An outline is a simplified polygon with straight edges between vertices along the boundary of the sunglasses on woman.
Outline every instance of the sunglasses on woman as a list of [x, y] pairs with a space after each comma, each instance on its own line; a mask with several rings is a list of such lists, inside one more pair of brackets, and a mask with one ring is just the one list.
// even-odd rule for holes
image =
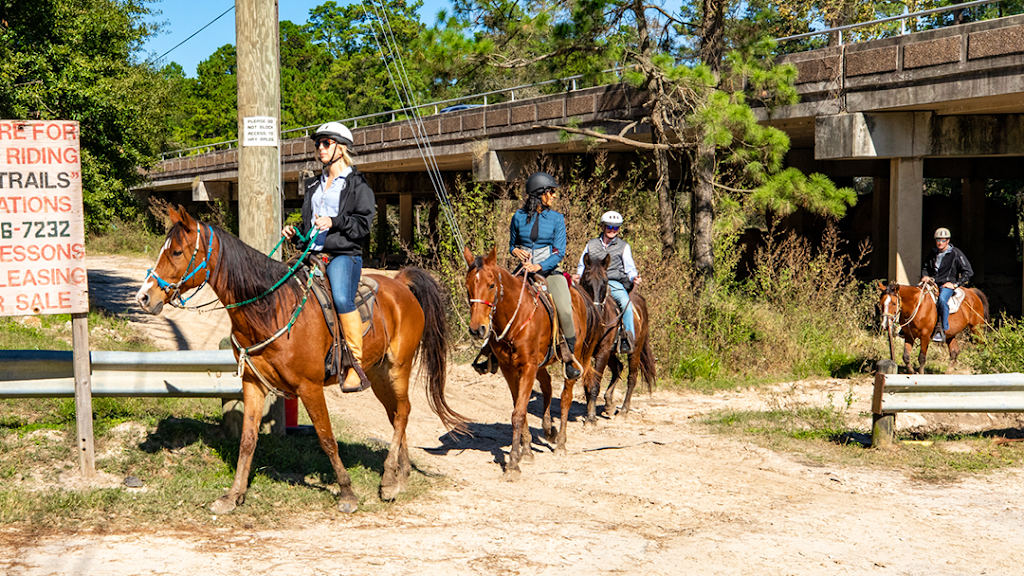
[[329, 139], [321, 139], [316, 142], [317, 149], [318, 148], [329, 148], [333, 143], [334, 145], [334, 141]]

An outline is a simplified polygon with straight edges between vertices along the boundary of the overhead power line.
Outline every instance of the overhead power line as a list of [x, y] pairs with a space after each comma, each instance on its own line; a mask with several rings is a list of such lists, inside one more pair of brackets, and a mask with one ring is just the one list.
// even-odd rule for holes
[[233, 3], [231, 7], [230, 7], [208, 23], [201, 28], [157, 58], [158, 62], [164, 59], [168, 54], [188, 41], [207, 28], [229, 12], [235, 8]]

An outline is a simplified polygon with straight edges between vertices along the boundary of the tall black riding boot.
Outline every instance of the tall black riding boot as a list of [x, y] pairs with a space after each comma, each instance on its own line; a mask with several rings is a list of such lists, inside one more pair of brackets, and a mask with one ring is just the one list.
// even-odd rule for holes
[[579, 378], [582, 372], [576, 366], [574, 352], [576, 342], [576, 338], [565, 338], [569, 351], [569, 359], [564, 363], [565, 377], [567, 379], [573, 380]]

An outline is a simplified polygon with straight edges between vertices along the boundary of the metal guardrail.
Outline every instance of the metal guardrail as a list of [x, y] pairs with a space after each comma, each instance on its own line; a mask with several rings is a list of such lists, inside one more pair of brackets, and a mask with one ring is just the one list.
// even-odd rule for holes
[[[232, 350], [212, 351], [176, 351], [147, 353], [96, 351], [90, 353], [92, 395], [96, 397], [208, 397], [242, 399], [242, 380], [235, 375], [237, 364]], [[75, 397], [75, 387], [72, 351], [58, 351], [0, 350], [0, 398]]]
[[[555, 79], [455, 98], [409, 107], [336, 120], [356, 128], [359, 121], [387, 116], [391, 116], [391, 121], [396, 120], [398, 116], [425, 109], [434, 108], [434, 114], [439, 113], [441, 106], [474, 101], [483, 101], [483, 106], [488, 105], [487, 98], [491, 96], [509, 94], [511, 101], [515, 101], [515, 91], [558, 83], [571, 85], [570, 91], [577, 91], [577, 80], [582, 79], [585, 75], [575, 75], [570, 77]], [[902, 21], [941, 12], [960, 10], [982, 5], [997, 3], [1002, 0], [975, 0], [965, 3], [919, 11], [880, 19], [794, 35], [775, 39], [779, 43], [792, 40], [839, 32], [839, 44], [843, 44], [842, 32], [855, 29], [898, 20]], [[223, 149], [229, 150], [238, 146], [238, 139], [224, 141], [165, 152], [160, 155], [163, 160], [174, 157], [188, 156], [192, 152], [202, 151], [207, 152]], [[293, 133], [307, 136], [323, 123], [290, 129], [281, 131], [281, 137]], [[624, 68], [619, 67], [602, 72], [619, 74]], [[905, 35], [905, 27], [900, 33]]]
[[[1024, 412], [1024, 373], [966, 375], [911, 375], [879, 372], [875, 376], [872, 404], [873, 421], [872, 430], [872, 446], [877, 447], [890, 445], [894, 439], [895, 414], [901, 412]], [[896, 371], [895, 363], [890, 363], [888, 371]]]

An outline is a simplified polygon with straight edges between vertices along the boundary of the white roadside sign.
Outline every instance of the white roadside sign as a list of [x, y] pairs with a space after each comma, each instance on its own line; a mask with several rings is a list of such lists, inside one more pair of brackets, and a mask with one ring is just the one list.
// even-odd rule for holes
[[0, 316], [88, 312], [88, 292], [85, 259], [81, 164], [80, 155], [79, 124], [73, 121], [44, 121], [0, 120]]

